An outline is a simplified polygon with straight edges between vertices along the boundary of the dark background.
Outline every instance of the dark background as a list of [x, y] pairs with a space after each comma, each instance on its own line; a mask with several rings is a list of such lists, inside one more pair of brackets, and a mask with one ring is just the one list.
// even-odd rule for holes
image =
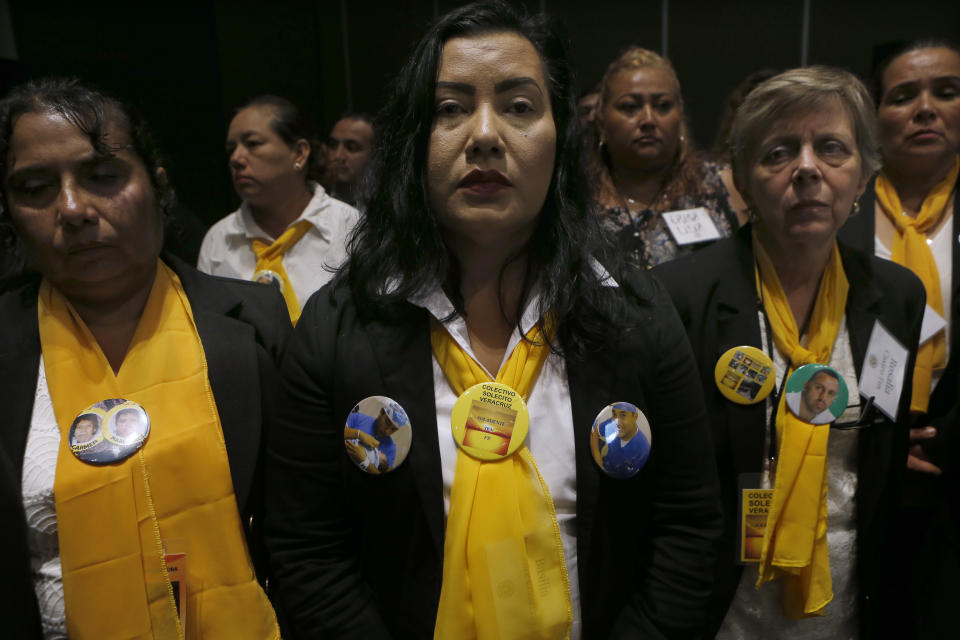
[[[0, 0], [0, 94], [13, 83], [45, 74], [78, 75], [138, 105], [159, 134], [181, 202], [209, 224], [234, 209], [237, 203], [229, 182], [222, 142], [233, 109], [255, 95], [270, 92], [287, 96], [308, 110], [324, 133], [344, 110], [376, 111], [413, 42], [435, 16], [464, 3], [451, 0], [282, 0], [273, 2], [197, 0], [193, 2], [40, 2], [36, 0]], [[788, 68], [801, 65], [805, 48], [808, 62], [841, 66], [868, 77], [875, 47], [891, 41], [936, 35], [956, 40], [960, 34], [960, 0], [929, 0], [923, 3], [855, 0], [629, 0], [527, 0], [524, 4], [533, 11], [543, 8], [566, 21], [581, 85], [597, 83], [607, 63], [627, 44], [633, 43], [662, 52], [666, 33], [667, 52], [679, 75], [694, 136], [700, 145], [709, 148], [726, 95], [746, 74], [764, 67]], [[804, 39], [805, 9], [809, 18], [808, 38]]]

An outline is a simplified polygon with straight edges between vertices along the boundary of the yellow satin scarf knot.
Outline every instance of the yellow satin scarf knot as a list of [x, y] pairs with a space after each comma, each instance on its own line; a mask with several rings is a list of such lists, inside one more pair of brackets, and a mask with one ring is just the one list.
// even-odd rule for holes
[[[445, 536], [442, 587], [434, 635], [437, 640], [548, 640], [568, 638], [573, 618], [568, 578], [554, 505], [548, 489], [525, 443], [513, 456], [492, 463], [479, 460], [458, 449]], [[431, 341], [434, 355], [456, 395], [490, 378], [483, 368], [472, 359], [437, 321], [431, 320]], [[540, 327], [536, 325], [517, 346], [495, 379], [527, 398], [550, 351]]]
[[277, 274], [282, 282], [281, 292], [285, 300], [292, 323], [295, 325], [299, 317], [301, 309], [294, 290], [284, 266], [282, 260], [286, 252], [293, 246], [308, 232], [312, 225], [308, 220], [301, 220], [284, 231], [273, 243], [269, 244], [259, 239], [253, 239], [252, 247], [257, 259], [255, 274], [264, 271], [271, 271]]
[[[876, 197], [882, 211], [894, 226], [897, 232], [891, 251], [892, 261], [908, 268], [916, 274], [924, 284], [927, 296], [927, 304], [941, 316], [945, 316], [939, 273], [933, 254], [927, 242], [927, 232], [937, 227], [947, 211], [947, 205], [960, 172], [960, 157], [958, 157], [946, 178], [933, 188], [923, 201], [920, 212], [914, 219], [905, 213], [894, 185], [882, 174], [878, 176], [875, 185]], [[928, 408], [933, 370], [945, 368], [947, 362], [946, 337], [941, 330], [919, 347], [915, 365], [911, 404], [911, 411], [926, 412]]]
[[[786, 408], [786, 393], [782, 393], [776, 412], [776, 426], [779, 445], [773, 498], [768, 518], [759, 568], [758, 586], [775, 579], [784, 579], [783, 602], [785, 615], [795, 618], [821, 614], [833, 596], [826, 536], [827, 518], [827, 448], [830, 425], [811, 425], [800, 420]], [[790, 305], [771, 260], [754, 234], [752, 245], [758, 265], [758, 284], [776, 348], [790, 360], [783, 381], [799, 366], [812, 363], [828, 364], [844, 315], [849, 286], [836, 244], [822, 276], [810, 323], [806, 348], [801, 345], [799, 331]]]
[[[38, 297], [38, 325], [45, 372], [61, 437], [54, 488], [67, 633], [72, 640], [230, 640], [237, 638], [279, 640], [279, 629], [271, 604], [257, 582], [245, 540], [218, 413], [209, 382], [205, 356], [189, 302], [176, 274], [159, 261], [156, 278], [119, 372], [115, 374], [91, 332], [63, 294], [43, 280]], [[69, 449], [69, 430], [75, 416], [91, 404], [110, 398], [123, 398], [138, 403], [150, 415], [151, 433], [141, 449], [125, 460], [99, 466], [80, 461]], [[186, 624], [180, 625], [164, 553], [186, 552], [185, 588], [180, 593]]]

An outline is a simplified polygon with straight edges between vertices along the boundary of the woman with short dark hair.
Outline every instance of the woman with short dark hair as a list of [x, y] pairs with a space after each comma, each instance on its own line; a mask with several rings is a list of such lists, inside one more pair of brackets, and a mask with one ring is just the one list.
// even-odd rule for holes
[[[15, 286], [0, 296], [0, 379], [7, 414], [0, 431], [0, 447], [13, 463], [31, 567], [30, 582], [8, 581], [4, 587], [37, 603], [45, 638], [279, 638], [278, 620], [259, 580], [267, 578], [257, 523], [262, 503], [258, 459], [263, 419], [271, 410], [275, 363], [291, 325], [277, 294], [261, 286], [213, 279], [161, 252], [165, 220], [173, 194], [145, 124], [125, 105], [74, 80], [42, 79], [16, 88], [0, 102], [0, 224], [15, 244], [23, 265]], [[16, 630], [31, 614], [16, 612], [5, 630], [17, 637], [36, 637], [36, 629]], [[93, 416], [107, 427], [91, 433]], [[4, 532], [18, 536], [18, 522]]]
[[229, 168], [236, 193], [242, 200], [240, 208], [219, 221], [206, 233], [198, 261], [198, 269], [210, 274], [271, 284], [281, 291], [294, 324], [309, 296], [331, 278], [333, 271], [344, 261], [347, 238], [359, 216], [354, 208], [329, 196], [320, 184], [326, 170], [326, 153], [309, 120], [299, 107], [283, 97], [266, 95], [257, 97], [239, 109], [231, 120], [226, 143]]
[[[627, 274], [614, 259], [604, 268], [595, 257], [602, 244], [582, 186], [574, 96], [564, 43], [543, 19], [523, 16], [503, 2], [484, 2], [458, 9], [442, 17], [416, 45], [377, 124], [380, 137], [363, 200], [366, 210], [343, 273], [307, 305], [283, 366], [285, 380], [270, 446], [267, 532], [280, 604], [298, 632], [333, 637], [499, 638], [697, 637], [718, 525], [715, 478], [694, 366], [677, 320], [662, 290], [645, 274]], [[377, 429], [384, 409], [396, 430]]]

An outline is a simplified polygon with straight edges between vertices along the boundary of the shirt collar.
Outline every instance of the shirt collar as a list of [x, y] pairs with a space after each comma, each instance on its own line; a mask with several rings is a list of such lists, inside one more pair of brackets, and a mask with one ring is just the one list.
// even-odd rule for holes
[[[329, 224], [327, 210], [330, 205], [330, 200], [322, 186], [315, 182], [309, 181], [307, 186], [313, 191], [311, 199], [299, 217], [288, 225], [287, 229], [303, 220], [308, 221], [320, 234], [323, 238], [329, 240], [332, 236], [332, 230]], [[236, 217], [235, 233], [244, 236], [247, 240], [260, 239], [274, 241], [255, 221], [250, 210], [248, 203], [243, 201]]]
[[[467, 354], [483, 367], [472, 350], [466, 324], [462, 316], [455, 313], [454, 305], [443, 290], [439, 287], [423, 295], [412, 297], [408, 300], [411, 304], [425, 309], [440, 323]], [[520, 317], [520, 331], [514, 328], [508, 343], [500, 368], [501, 369], [523, 336], [540, 320], [539, 305], [541, 298], [539, 286], [535, 286]], [[599, 262], [591, 257], [591, 265], [601, 282], [601, 286], [618, 287], [618, 283]], [[395, 282], [387, 282], [386, 291], [396, 288]], [[496, 379], [496, 374], [489, 371], [483, 368], [492, 379]]]

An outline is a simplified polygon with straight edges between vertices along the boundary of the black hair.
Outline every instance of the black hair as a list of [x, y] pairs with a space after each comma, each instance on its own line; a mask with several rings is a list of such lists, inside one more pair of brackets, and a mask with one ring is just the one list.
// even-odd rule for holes
[[234, 115], [248, 108], [255, 107], [266, 107], [272, 110], [272, 117], [269, 124], [271, 130], [285, 142], [288, 146], [293, 147], [301, 139], [306, 140], [311, 146], [306, 168], [306, 179], [318, 182], [323, 180], [327, 163], [327, 158], [325, 150], [311, 120], [301, 108], [287, 98], [275, 95], [262, 95], [254, 98], [237, 109]]
[[951, 50], [960, 55], [960, 45], [946, 39], [933, 37], [907, 41], [896, 41], [882, 44], [875, 47], [870, 89], [873, 95], [874, 101], [878, 108], [881, 106], [884, 89], [883, 84], [883, 75], [895, 59], [907, 53], [924, 49], [935, 48], [945, 48]]
[[172, 221], [172, 211], [176, 200], [174, 191], [168, 178], [157, 170], [165, 166], [154, 135], [141, 115], [131, 106], [74, 78], [49, 77], [31, 81], [13, 88], [7, 96], [0, 101], [0, 252], [11, 258], [6, 273], [0, 273], [0, 281], [12, 279], [24, 271], [24, 250], [14, 228], [4, 185], [8, 173], [9, 147], [15, 122], [22, 114], [51, 112], [63, 117], [88, 137], [96, 153], [111, 157], [118, 149], [117, 145], [107, 139], [106, 129], [109, 124], [119, 125], [129, 136], [134, 151], [145, 166], [166, 231]]
[[[541, 316], [548, 308], [553, 315], [559, 341], [572, 357], [594, 342], [619, 316], [611, 297], [600, 294], [601, 282], [591, 257], [604, 251], [598, 221], [591, 213], [581, 162], [581, 146], [572, 73], [567, 61], [567, 42], [546, 16], [530, 16], [501, 1], [486, 1], [459, 8], [441, 17], [422, 37], [398, 75], [389, 100], [377, 118], [378, 140], [357, 205], [364, 215], [349, 244], [349, 260], [337, 279], [346, 281], [360, 312], [388, 318], [401, 302], [443, 287], [458, 313], [464, 314], [457, 261], [442, 239], [438, 223], [429, 208], [426, 172], [428, 144], [435, 112], [435, 90], [444, 44], [452, 38], [511, 31], [531, 41], [543, 64], [556, 131], [556, 155], [551, 183], [533, 235], [524, 251], [526, 270], [522, 298], [527, 298], [535, 285], [539, 287]], [[600, 260], [616, 275], [620, 258], [604, 253]]]
[[813, 378], [820, 374], [824, 374], [835, 379], [839, 382], [839, 377], [838, 373], [834, 370], [830, 368], [825, 367], [817, 370], [808, 380], [808, 382], [813, 380]]
[[369, 125], [375, 132], [375, 121], [374, 116], [370, 115], [369, 113], [357, 111], [349, 111], [340, 115], [334, 124], [342, 120], [355, 120], [364, 122]]

